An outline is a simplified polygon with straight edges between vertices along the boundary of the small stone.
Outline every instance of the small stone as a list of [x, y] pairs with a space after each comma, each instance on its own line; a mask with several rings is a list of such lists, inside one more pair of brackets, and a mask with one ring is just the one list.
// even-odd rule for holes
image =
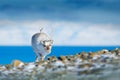
[[66, 56], [62, 56], [58, 57], [58, 59], [62, 61], [66, 60]]
[[46, 59], [50, 61], [51, 59], [51, 57], [49, 57]]
[[52, 65], [57, 66], [64, 66], [64, 63], [61, 61], [57, 61]]
[[58, 59], [54, 56], [50, 57], [49, 56], [47, 60], [50, 61], [56, 61]]
[[105, 49], [104, 49], [100, 52], [103, 54], [107, 54], [109, 51]]
[[6, 67], [6, 69], [8, 70], [12, 67], [10, 66], [12, 65], [8, 64], [4, 66]]
[[27, 64], [24, 68], [24, 71], [32, 72], [34, 69], [35, 67], [36, 69], [36, 67], [35, 63], [31, 63]]
[[24, 65], [25, 64], [21, 61], [19, 60], [15, 60], [12, 62], [12, 66], [15, 68], [22, 68]]
[[74, 58], [80, 58], [80, 53], [79, 55], [78, 53], [74, 55]]
[[81, 68], [88, 67], [88, 68], [93, 66], [92, 65], [91, 63], [85, 63], [87, 64], [82, 64], [77, 67]]
[[80, 57], [80, 58], [84, 60], [84, 59], [88, 59], [88, 57], [87, 53], [83, 52], [81, 52]]
[[0, 64], [0, 70], [4, 70], [6, 67], [5, 66], [1, 66]]
[[44, 63], [44, 61], [40, 61], [38, 64], [40, 65]]
[[93, 58], [95, 54], [96, 53], [89, 52], [88, 54], [88, 58]]
[[114, 50], [113, 51], [116, 55], [120, 55], [120, 50], [117, 48]]

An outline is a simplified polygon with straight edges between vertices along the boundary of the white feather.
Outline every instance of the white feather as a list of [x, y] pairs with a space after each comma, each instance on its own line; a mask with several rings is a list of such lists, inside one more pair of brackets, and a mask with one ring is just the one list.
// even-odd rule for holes
[[[33, 50], [38, 58], [41, 58], [42, 55], [43, 58], [51, 52], [52, 39], [45, 33], [39, 32], [41, 33], [37, 33], [32, 36], [32, 42], [31, 40]], [[47, 46], [49, 48], [47, 51]]]

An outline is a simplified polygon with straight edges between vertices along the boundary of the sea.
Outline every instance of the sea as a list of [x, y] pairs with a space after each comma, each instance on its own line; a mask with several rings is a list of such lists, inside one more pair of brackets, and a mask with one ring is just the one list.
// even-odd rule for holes
[[[0, 65], [3, 65], [12, 63], [13, 60], [20, 60], [24, 62], [34, 62], [35, 60], [35, 53], [33, 51], [31, 46], [0, 46]], [[48, 55], [47, 55], [46, 59], [51, 56], [55, 56], [57, 57], [62, 56], [71, 55], [82, 52], [93, 52], [98, 51], [103, 49], [112, 50], [116, 48], [120, 48], [120, 46], [53, 46], [52, 49], [51, 53]]]

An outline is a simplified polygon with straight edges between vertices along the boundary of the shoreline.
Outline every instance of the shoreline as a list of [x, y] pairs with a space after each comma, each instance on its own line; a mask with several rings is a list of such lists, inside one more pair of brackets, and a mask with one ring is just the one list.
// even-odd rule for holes
[[[90, 79], [97, 80], [110, 80], [113, 78], [117, 78], [113, 80], [116, 80], [120, 78], [119, 76], [115, 76], [119, 73], [120, 73], [120, 49], [117, 48], [113, 50], [102, 50], [94, 52], [84, 52], [78, 53], [74, 55], [60, 56], [58, 58], [54, 56], [50, 57], [46, 60], [38, 62], [32, 62], [26, 63], [22, 62], [19, 60], [14, 60], [11, 64], [5, 65], [1, 65], [0, 68], [0, 79], [3, 80], [27, 80], [25, 79], [32, 80], [62, 80], [60, 79], [65, 80], [84, 80], [82, 79], [86, 80]], [[21, 76], [23, 77], [20, 77]]]
[[[23, 47], [15, 46], [16, 47], [12, 46], [14, 47], [10, 47], [4, 46], [6, 47], [0, 47], [0, 51], [1, 53], [0, 58], [1, 56], [0, 64], [4, 65], [6, 64], [10, 64], [12, 60], [16, 59], [19, 60], [23, 61], [24, 62], [33, 62], [35, 59], [35, 53], [33, 51], [31, 46], [27, 47], [21, 46]], [[95, 52], [103, 49], [112, 50], [116, 48], [116, 47], [111, 46], [105, 47], [98, 47], [100, 46], [96, 47], [86, 47], [88, 46], [83, 47], [77, 46], [77, 47], [75, 46], [71, 47], [73, 46], [69, 47], [71, 46], [56, 47], [58, 46], [52, 48], [52, 52], [48, 55], [47, 56], [47, 57], [51, 56], [55, 56], [58, 57], [62, 55], [60, 54], [65, 55], [71, 55], [69, 54], [73, 55], [80, 52], [84, 51], [85, 52], [91, 52], [89, 51]], [[118, 48], [120, 48], [119, 46]]]

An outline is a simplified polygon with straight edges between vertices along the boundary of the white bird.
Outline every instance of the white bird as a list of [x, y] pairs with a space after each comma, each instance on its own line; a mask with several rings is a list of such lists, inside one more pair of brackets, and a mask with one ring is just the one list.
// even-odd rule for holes
[[46, 33], [42, 32], [42, 29], [40, 29], [40, 33], [37, 33], [32, 36], [31, 44], [32, 44], [33, 51], [35, 52], [36, 56], [36, 62], [39, 62], [40, 60], [44, 60], [44, 59], [46, 56], [47, 55], [51, 52], [51, 48], [52, 48], [53, 41]]

